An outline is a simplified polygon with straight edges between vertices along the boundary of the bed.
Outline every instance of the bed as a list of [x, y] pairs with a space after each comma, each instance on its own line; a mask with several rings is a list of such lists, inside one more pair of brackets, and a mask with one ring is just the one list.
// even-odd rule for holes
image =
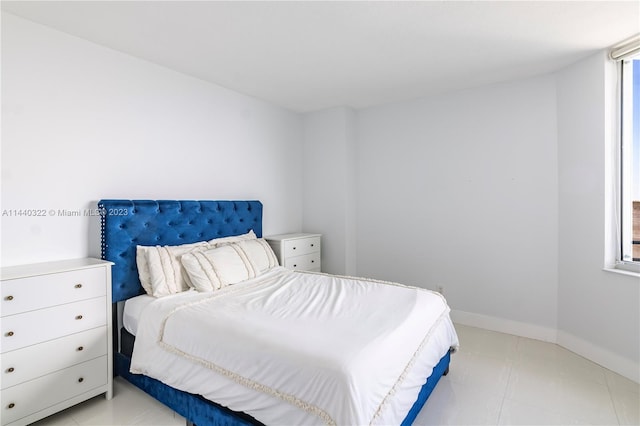
[[[135, 323], [134, 327], [122, 327], [114, 336], [114, 372], [197, 425], [330, 424], [412, 424], [439, 379], [448, 371], [451, 355], [458, 343], [444, 299], [436, 293], [392, 283], [286, 270], [260, 251], [263, 205], [258, 201], [124, 200], [101, 200], [98, 205], [101, 212], [101, 250], [103, 259], [112, 261], [114, 324]], [[253, 234], [252, 240], [210, 246], [204, 253], [217, 261], [226, 261], [233, 252], [229, 247], [250, 247], [267, 266], [233, 285], [217, 287], [211, 292], [190, 290], [156, 298], [146, 295], [140, 280], [136, 253], [140, 246], [151, 247], [177, 246]], [[328, 307], [344, 307], [345, 300], [352, 300], [347, 311], [349, 320], [359, 321], [356, 329]], [[324, 300], [320, 303], [305, 305], [305, 318], [298, 312], [287, 312], [287, 306], [295, 306], [296, 297], [302, 306], [308, 300]], [[201, 264], [194, 261], [188, 275], [194, 279], [190, 286], [199, 288]], [[332, 336], [341, 336], [340, 350], [330, 350]], [[272, 328], [267, 318], [272, 317], [285, 329]], [[216, 320], [205, 326], [205, 318], [215, 311]], [[361, 383], [370, 383], [371, 392], [363, 393]], [[403, 294], [396, 303], [385, 294]], [[409, 346], [386, 353], [383, 347]], [[366, 306], [385, 306], [381, 313]], [[270, 333], [284, 338], [266, 340]], [[256, 319], [248, 319], [249, 311], [258, 315]], [[384, 318], [397, 317], [396, 323]], [[288, 344], [299, 339], [303, 344]], [[423, 327], [419, 334], [411, 331]]]

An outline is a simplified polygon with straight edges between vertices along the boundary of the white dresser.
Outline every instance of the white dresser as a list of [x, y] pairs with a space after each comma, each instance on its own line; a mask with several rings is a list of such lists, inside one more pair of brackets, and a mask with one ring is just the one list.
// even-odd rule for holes
[[95, 396], [104, 393], [108, 400], [112, 398], [112, 365], [111, 262], [87, 258], [1, 268], [0, 299], [0, 377], [1, 425], [26, 425]]
[[299, 233], [292, 233], [290, 234], [283, 234], [265, 237], [265, 240], [269, 243], [276, 255], [281, 266], [296, 270], [321, 271], [321, 234]]

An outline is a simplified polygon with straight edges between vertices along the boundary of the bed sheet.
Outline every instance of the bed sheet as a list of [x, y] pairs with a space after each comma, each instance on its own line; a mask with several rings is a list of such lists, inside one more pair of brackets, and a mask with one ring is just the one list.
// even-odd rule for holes
[[122, 321], [123, 319], [123, 327], [130, 333], [135, 336], [137, 333], [138, 326], [142, 313], [145, 308], [156, 300], [156, 298], [147, 294], [143, 294], [126, 300], [124, 303], [123, 314]]
[[449, 309], [441, 295], [425, 290], [372, 280], [366, 281], [315, 273], [304, 273], [276, 268], [260, 277], [211, 293], [190, 292], [154, 301], [142, 311], [131, 367], [132, 372], [148, 375], [178, 389], [202, 395], [234, 410], [243, 411], [266, 424], [399, 424], [416, 400], [419, 390], [441, 357], [458, 342], [449, 314]]

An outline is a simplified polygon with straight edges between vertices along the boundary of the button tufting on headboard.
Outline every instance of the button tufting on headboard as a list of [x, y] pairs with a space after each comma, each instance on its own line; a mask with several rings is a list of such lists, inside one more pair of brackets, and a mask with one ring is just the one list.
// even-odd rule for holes
[[112, 270], [113, 288], [113, 301], [117, 302], [143, 293], [138, 277], [135, 255], [137, 245], [177, 245], [244, 233], [253, 230], [258, 237], [262, 237], [262, 204], [256, 200], [244, 201], [143, 200], [102, 200], [97, 204], [103, 213], [101, 220], [101, 250], [102, 258], [114, 262]]

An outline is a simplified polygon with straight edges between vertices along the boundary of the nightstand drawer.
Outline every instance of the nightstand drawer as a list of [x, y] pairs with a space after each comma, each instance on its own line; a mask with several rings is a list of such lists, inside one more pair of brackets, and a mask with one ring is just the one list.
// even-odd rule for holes
[[25, 313], [3, 317], [2, 321], [0, 341], [0, 352], [4, 353], [27, 346], [101, 326], [106, 325], [107, 321], [105, 308], [106, 304], [106, 297], [98, 298], [67, 304]]
[[104, 268], [87, 269], [8, 280], [3, 280], [1, 286], [0, 312], [3, 317], [19, 313], [76, 301], [94, 298], [106, 295], [106, 274]]
[[9, 423], [73, 397], [82, 394], [107, 383], [107, 355], [21, 384], [2, 391], [1, 404], [2, 424]]
[[320, 247], [321, 239], [318, 235], [313, 237], [301, 238], [288, 240], [284, 241], [284, 257], [286, 258], [294, 256], [298, 256], [316, 252], [320, 252]]
[[320, 270], [320, 262], [321, 256], [319, 252], [300, 256], [290, 257], [285, 259], [283, 266], [289, 269], [298, 270]]
[[77, 364], [105, 355], [107, 351], [107, 331], [106, 326], [96, 328], [86, 331], [6, 353], [2, 354], [1, 365], [1, 388], [4, 389]]

